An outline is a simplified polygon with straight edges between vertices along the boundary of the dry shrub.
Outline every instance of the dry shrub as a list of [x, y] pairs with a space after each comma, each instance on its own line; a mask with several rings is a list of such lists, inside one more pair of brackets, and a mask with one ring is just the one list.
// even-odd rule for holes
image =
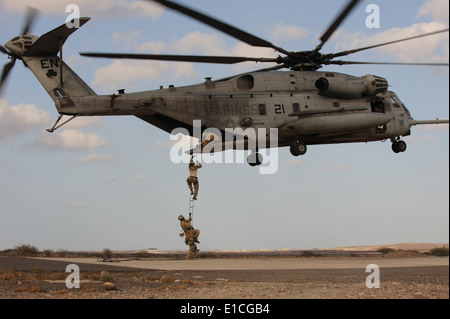
[[161, 280], [162, 283], [172, 283], [176, 280], [174, 278], [168, 275], [163, 275], [160, 280]]
[[30, 293], [41, 292], [40, 288], [34, 285], [26, 285], [28, 286], [18, 287], [14, 289], [13, 288], [13, 292], [25, 292]]
[[9, 281], [15, 284], [19, 281], [19, 275], [17, 271], [15, 270], [0, 270], [0, 281]]

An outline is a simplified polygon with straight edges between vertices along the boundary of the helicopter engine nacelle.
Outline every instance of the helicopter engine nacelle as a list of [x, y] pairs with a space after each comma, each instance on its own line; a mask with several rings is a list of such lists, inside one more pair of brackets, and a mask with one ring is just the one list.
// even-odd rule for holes
[[364, 96], [370, 96], [378, 94], [378, 93], [387, 91], [388, 87], [388, 82], [386, 79], [372, 75], [364, 75], [366, 76], [356, 78], [328, 77], [322, 77], [315, 82], [315, 87], [319, 90], [319, 94], [331, 97], [350, 99], [360, 98]]

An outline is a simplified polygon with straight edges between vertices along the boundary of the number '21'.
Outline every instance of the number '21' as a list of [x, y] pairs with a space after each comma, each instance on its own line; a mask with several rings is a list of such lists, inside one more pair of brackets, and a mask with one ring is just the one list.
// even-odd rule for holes
[[275, 114], [285, 114], [285, 111], [284, 104], [276, 104], [275, 107]]

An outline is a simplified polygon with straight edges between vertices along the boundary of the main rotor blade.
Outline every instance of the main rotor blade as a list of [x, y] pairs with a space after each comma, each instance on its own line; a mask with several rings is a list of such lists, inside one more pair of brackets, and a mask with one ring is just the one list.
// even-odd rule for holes
[[100, 53], [92, 53], [89, 52], [85, 53], [80, 53], [80, 55], [89, 57], [110, 58], [132, 59], [153, 60], [188, 62], [208, 63], [225, 64], [231, 64], [250, 61], [257, 62], [277, 62], [277, 59], [271, 58], [259, 58], [245, 57], [223, 56], [206, 56], [184, 55], [164, 55], [142, 54]]
[[334, 21], [320, 38], [321, 42], [316, 48], [315, 51], [318, 52], [328, 40], [335, 31], [348, 15], [354, 8], [358, 3], [361, 0], [351, 0], [341, 13]]
[[323, 64], [330, 65], [328, 64], [343, 65], [351, 65], [362, 64], [381, 65], [398, 65], [419, 66], [449, 66], [449, 63], [411, 63], [391, 62], [372, 62], [352, 61], [345, 61], [338, 60], [334, 61], [328, 61]]
[[27, 17], [23, 28], [22, 31], [21, 35], [29, 34], [29, 30], [30, 31], [32, 26], [35, 21], [35, 19], [40, 12], [39, 10], [33, 7], [29, 6], [28, 7]]
[[337, 53], [332, 54], [332, 58], [344, 56], [348, 55], [365, 50], [366, 50], [387, 45], [401, 42], [419, 38], [437, 34], [449, 31], [448, 27], [447, 29], [441, 30], [436, 31], [424, 34], [406, 38], [388, 42], [383, 43], [365, 47], [355, 49], [351, 50], [342, 51]]
[[199, 21], [204, 23], [229, 35], [235, 38], [253, 46], [262, 47], [272, 48], [279, 52], [289, 55], [289, 52], [265, 40], [255, 36], [228, 24], [189, 8], [176, 3], [174, 1], [160, 0], [150, 0], [157, 2], [162, 5], [169, 8], [179, 12]]

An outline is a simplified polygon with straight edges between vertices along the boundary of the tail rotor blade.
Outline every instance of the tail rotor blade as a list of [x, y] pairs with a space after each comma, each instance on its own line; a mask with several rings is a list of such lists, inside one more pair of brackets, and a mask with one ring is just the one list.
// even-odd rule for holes
[[4, 46], [0, 45], [0, 52], [1, 52], [7, 55], [10, 55], [10, 53]]
[[16, 59], [14, 56], [11, 61], [12, 62], [10, 62], [6, 64], [5, 65], [2, 72], [0, 80], [0, 93], [1, 93], [4, 83], [5, 83], [8, 76], [15, 63]]
[[40, 11], [37, 9], [29, 6], [28, 8], [27, 17], [23, 28], [22, 31], [21, 35], [29, 34], [30, 31], [34, 23], [36, 18]]

